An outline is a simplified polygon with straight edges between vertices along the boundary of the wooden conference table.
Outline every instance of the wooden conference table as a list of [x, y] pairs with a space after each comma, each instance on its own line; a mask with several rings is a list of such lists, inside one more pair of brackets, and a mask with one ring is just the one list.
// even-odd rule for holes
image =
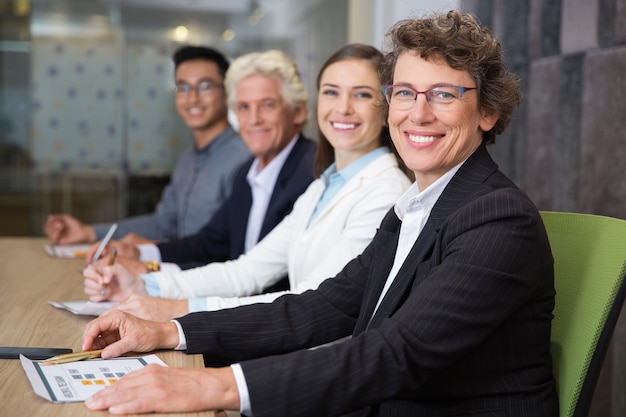
[[[84, 259], [57, 259], [49, 257], [43, 249], [47, 239], [39, 238], [4, 238], [0, 239], [0, 346], [52, 347], [69, 348], [80, 352], [82, 334], [86, 323], [94, 317], [79, 316], [50, 306], [47, 301], [85, 300], [82, 275], [79, 271], [84, 265]], [[19, 361], [12, 359], [0, 359], [0, 394], [2, 414], [8, 416], [50, 417], [109, 416], [109, 412], [91, 412], [81, 403], [54, 404], [36, 395]], [[155, 353], [170, 367], [203, 367], [202, 355], [187, 355], [182, 352], [163, 351]], [[226, 417], [225, 413], [204, 412], [200, 413], [168, 414], [168, 416], [202, 417]]]

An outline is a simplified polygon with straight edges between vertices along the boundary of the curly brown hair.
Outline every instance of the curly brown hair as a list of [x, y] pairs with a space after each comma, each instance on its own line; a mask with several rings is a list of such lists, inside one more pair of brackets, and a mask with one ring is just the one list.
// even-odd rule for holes
[[478, 88], [479, 108], [488, 114], [498, 114], [498, 120], [492, 129], [483, 133], [483, 143], [488, 144], [495, 143], [495, 136], [504, 132], [510, 121], [513, 111], [521, 101], [520, 83], [518, 77], [508, 70], [504, 62], [501, 45], [489, 28], [482, 26], [473, 15], [453, 10], [445, 14], [437, 14], [427, 18], [403, 20], [394, 25], [388, 33], [387, 38], [390, 42], [389, 52], [385, 56], [385, 64], [381, 72], [381, 81], [384, 85], [393, 83], [393, 76], [398, 56], [408, 52], [418, 54], [422, 59], [431, 60], [442, 59], [453, 69], [467, 72], [475, 81]]

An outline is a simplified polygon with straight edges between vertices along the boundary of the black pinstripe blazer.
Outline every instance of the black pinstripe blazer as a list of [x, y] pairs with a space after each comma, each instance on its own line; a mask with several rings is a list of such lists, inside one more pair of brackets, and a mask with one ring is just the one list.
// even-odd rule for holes
[[[280, 298], [271, 304], [246, 306], [231, 310], [192, 314], [180, 319], [188, 341], [188, 353], [204, 353], [208, 365], [221, 365], [240, 361], [247, 381], [254, 416], [332, 416], [346, 414], [380, 416], [557, 416], [558, 407], [549, 351], [550, 325], [554, 303], [553, 262], [545, 230], [538, 212], [529, 198], [501, 173], [482, 145], [460, 168], [437, 201], [424, 228], [373, 319], [372, 313], [393, 262], [401, 222], [391, 209], [370, 245], [335, 278], [326, 281], [315, 291]], [[332, 341], [351, 334], [350, 339], [317, 349], [303, 349]]]

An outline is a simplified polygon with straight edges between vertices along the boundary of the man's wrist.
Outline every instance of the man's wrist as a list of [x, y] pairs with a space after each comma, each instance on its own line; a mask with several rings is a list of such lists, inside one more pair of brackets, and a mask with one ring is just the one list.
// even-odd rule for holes
[[163, 342], [161, 348], [168, 349], [176, 349], [180, 345], [179, 332], [179, 327], [175, 322], [171, 321], [162, 323], [163, 324], [162, 337], [159, 339]]
[[241, 410], [241, 400], [234, 374], [232, 369], [229, 365], [228, 367], [216, 368], [212, 369], [215, 375], [222, 384], [222, 393], [221, 397], [223, 402], [223, 409], [228, 410]]

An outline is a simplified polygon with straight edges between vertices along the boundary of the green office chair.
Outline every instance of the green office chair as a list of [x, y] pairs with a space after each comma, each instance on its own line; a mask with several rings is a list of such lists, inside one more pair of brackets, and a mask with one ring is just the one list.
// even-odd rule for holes
[[555, 279], [556, 297], [551, 337], [551, 351], [560, 407], [560, 417], [584, 417], [588, 414], [596, 384], [626, 293], [624, 279], [626, 272], [626, 220], [587, 214], [552, 212], [541, 212], [549, 238], [555, 261]]

